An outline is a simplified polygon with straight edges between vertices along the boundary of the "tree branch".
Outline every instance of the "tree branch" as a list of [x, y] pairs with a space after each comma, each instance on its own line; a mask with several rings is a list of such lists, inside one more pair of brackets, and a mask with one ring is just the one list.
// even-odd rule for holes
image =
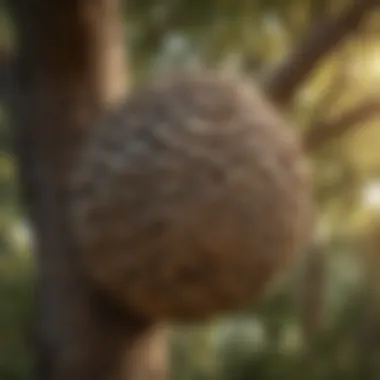
[[331, 120], [316, 123], [305, 133], [304, 140], [305, 149], [308, 151], [315, 151], [331, 141], [339, 138], [348, 133], [353, 132], [354, 128], [362, 123], [380, 115], [380, 99], [372, 99], [363, 101], [355, 107], [343, 113], [339, 116]]
[[269, 73], [269, 75], [264, 79], [263, 86], [271, 99], [276, 103], [282, 105], [289, 103], [300, 85], [321, 60], [344, 38], [357, 29], [372, 9], [379, 5], [378, 0], [353, 0], [353, 3], [348, 7], [336, 18], [326, 19], [314, 26], [306, 36], [289, 56]]

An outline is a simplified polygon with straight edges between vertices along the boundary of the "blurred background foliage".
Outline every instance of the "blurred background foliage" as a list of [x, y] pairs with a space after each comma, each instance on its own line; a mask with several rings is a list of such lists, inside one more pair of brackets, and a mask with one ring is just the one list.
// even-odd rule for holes
[[[313, 171], [317, 213], [314, 243], [299, 264], [287, 277], [282, 279], [259, 301], [246, 310], [198, 326], [177, 326], [172, 329], [172, 366], [173, 380], [204, 380], [346, 379], [380, 379], [380, 82], [380, 12], [368, 12], [365, 22], [324, 57], [297, 90], [284, 109], [284, 114], [305, 137], [310, 146], [308, 153]], [[288, 56], [314, 25], [321, 24], [327, 17], [338, 17], [350, 1], [346, 0], [144, 0], [128, 0], [125, 13], [127, 41], [131, 76], [134, 83], [147, 80], [152, 73], [175, 68], [203, 66], [238, 72], [261, 81]], [[6, 113], [3, 106], [0, 110], [0, 380], [21, 380], [30, 378], [32, 358], [30, 353], [32, 310], [33, 262], [30, 253], [31, 240], [20, 202], [16, 168]], [[0, 5], [0, 59], [13, 44], [12, 23], [4, 8]], [[322, 134], [321, 130], [337, 130], [338, 134]]]

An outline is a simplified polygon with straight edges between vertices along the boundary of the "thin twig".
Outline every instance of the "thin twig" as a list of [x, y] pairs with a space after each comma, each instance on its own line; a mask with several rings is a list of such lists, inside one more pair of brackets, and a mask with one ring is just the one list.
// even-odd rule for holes
[[362, 102], [361, 103], [331, 120], [316, 123], [308, 129], [304, 137], [304, 144], [307, 151], [314, 151], [333, 140], [339, 138], [348, 133], [352, 133], [357, 126], [364, 122], [371, 120], [372, 118], [380, 116], [380, 99], [371, 98]]

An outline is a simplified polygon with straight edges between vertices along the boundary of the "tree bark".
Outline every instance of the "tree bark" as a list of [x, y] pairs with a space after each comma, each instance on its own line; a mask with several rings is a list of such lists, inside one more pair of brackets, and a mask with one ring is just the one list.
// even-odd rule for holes
[[263, 79], [263, 86], [269, 96], [276, 104], [285, 105], [289, 103], [300, 86], [320, 61], [346, 37], [357, 29], [365, 19], [369, 12], [379, 5], [378, 0], [353, 0], [351, 4], [336, 18], [328, 18], [321, 21], [314, 25], [304, 38], [289, 56], [288, 56]]
[[[34, 226], [36, 246], [35, 250], [37, 265], [36, 293], [37, 297], [36, 320], [36, 333], [37, 356], [36, 378], [41, 380], [117, 380], [131, 378], [141, 366], [145, 367], [154, 343], [154, 326], [126, 311], [121, 311], [85, 280], [76, 259], [76, 247], [69, 230], [67, 219], [67, 180], [81, 145], [95, 120], [122, 96], [124, 79], [123, 34], [118, 0], [15, 0], [10, 2], [11, 9], [17, 28], [17, 42], [18, 46], [13, 82], [15, 90], [11, 102], [16, 153], [19, 161], [23, 196]], [[144, 353], [139, 360], [133, 360], [137, 346]]]

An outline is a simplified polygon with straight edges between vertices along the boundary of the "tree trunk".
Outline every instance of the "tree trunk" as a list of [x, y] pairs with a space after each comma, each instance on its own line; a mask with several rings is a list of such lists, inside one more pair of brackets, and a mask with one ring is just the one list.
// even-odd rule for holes
[[[120, 17], [119, 0], [18, 0], [10, 2], [18, 34], [18, 48], [13, 78], [15, 91], [11, 103], [16, 153], [19, 160], [21, 181], [24, 199], [34, 226], [36, 242], [37, 279], [36, 340], [38, 353], [36, 375], [39, 380], [118, 380], [130, 378], [139, 371], [139, 367], [146, 368], [154, 343], [153, 325], [134, 317], [131, 313], [119, 310], [94, 289], [85, 279], [76, 260], [76, 248], [68, 227], [67, 218], [67, 179], [79, 149], [94, 120], [121, 97], [124, 91], [124, 79], [123, 34]], [[139, 360], [134, 360], [137, 350], [142, 353]]]

